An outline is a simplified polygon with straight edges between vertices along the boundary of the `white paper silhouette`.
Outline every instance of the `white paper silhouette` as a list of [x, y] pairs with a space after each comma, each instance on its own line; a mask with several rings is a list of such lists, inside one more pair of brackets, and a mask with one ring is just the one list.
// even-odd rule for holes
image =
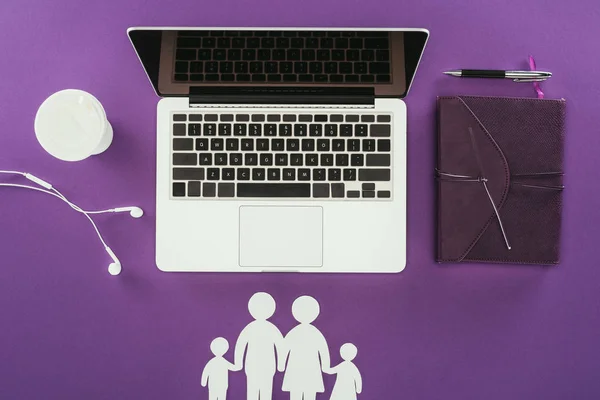
[[222, 337], [218, 337], [211, 342], [210, 348], [214, 356], [206, 365], [202, 373], [201, 384], [204, 388], [208, 385], [210, 400], [226, 400], [226, 396], [228, 387], [228, 374], [230, 370], [233, 371], [240, 370], [235, 368], [236, 367], [222, 356], [228, 351], [229, 347], [228, 341]]
[[276, 371], [276, 358], [280, 361], [282, 351], [283, 337], [278, 328], [267, 320], [274, 314], [276, 307], [274, 299], [268, 293], [260, 292], [253, 295], [249, 301], [248, 308], [251, 315], [255, 320], [246, 326], [239, 335], [235, 348], [235, 364], [238, 369], [244, 368], [247, 379], [247, 400], [272, 400], [273, 377]]
[[328, 346], [325, 338], [319, 330], [311, 324], [318, 316], [320, 312], [319, 303], [313, 298], [309, 296], [301, 296], [295, 300], [292, 306], [292, 313], [294, 317], [300, 324], [295, 327], [284, 337], [284, 353], [278, 365], [278, 369], [285, 372], [282, 391], [290, 392], [290, 400], [315, 400], [316, 394], [324, 392], [322, 371], [330, 369], [330, 359]]
[[331, 395], [330, 400], [357, 400], [357, 394], [362, 393], [362, 379], [359, 371], [355, 364], [351, 361], [357, 356], [357, 350], [356, 346], [350, 343], [346, 343], [340, 347], [340, 355], [344, 361], [338, 365], [325, 372], [329, 374], [337, 374], [336, 381]]

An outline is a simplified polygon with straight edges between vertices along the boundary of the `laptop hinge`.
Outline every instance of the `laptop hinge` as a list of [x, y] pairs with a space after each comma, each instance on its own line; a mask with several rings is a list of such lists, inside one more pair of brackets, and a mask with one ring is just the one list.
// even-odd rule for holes
[[338, 106], [373, 107], [375, 101], [374, 88], [346, 88], [324, 87], [253, 87], [191, 86], [189, 97], [191, 107], [200, 107], [214, 105], [230, 105], [239, 104], [259, 106], [263, 105], [286, 106], [308, 105], [320, 106], [325, 105]]

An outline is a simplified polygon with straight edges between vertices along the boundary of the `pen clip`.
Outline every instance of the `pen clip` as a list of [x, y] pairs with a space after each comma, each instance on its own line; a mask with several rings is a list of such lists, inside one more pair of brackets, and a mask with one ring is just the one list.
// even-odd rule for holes
[[513, 81], [516, 82], [526, 83], [527, 82], [540, 82], [544, 81], [548, 79], [548, 77], [541, 77], [537, 78], [514, 78]]

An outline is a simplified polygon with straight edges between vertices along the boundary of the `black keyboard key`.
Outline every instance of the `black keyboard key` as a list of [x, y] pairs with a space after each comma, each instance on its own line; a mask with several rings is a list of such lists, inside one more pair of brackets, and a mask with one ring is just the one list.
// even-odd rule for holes
[[[262, 132], [262, 125], [258, 124], [250, 124], [249, 127], [249, 136], [261, 136]], [[263, 118], [265, 117], [263, 116], [262, 116]], [[253, 118], [255, 117], [254, 115]]]
[[362, 191], [362, 197], [365, 198], [374, 198], [375, 196], [375, 191]]
[[340, 114], [334, 114], [330, 116], [330, 121], [333, 122], [343, 122], [344, 120], [344, 116]]
[[241, 50], [239, 49], [229, 49], [227, 53], [228, 60], [233, 61], [237, 61], [241, 60]]
[[338, 166], [348, 166], [349, 164], [349, 155], [347, 154], [336, 154], [335, 161], [335, 165]]
[[270, 82], [281, 82], [282, 80], [282, 75], [280, 74], [271, 74], [267, 75], [267, 81]]
[[345, 49], [349, 47], [349, 42], [347, 38], [339, 38], [335, 39], [335, 47], [338, 49]]
[[346, 122], [359, 122], [359, 116], [355, 114], [347, 114], [345, 118]]
[[273, 165], [273, 155], [269, 153], [263, 153], [265, 154], [260, 154], [259, 159], [260, 157], [260, 165], [263, 166], [269, 166]]
[[302, 60], [305, 61], [313, 61], [316, 59], [316, 55], [315, 50], [310, 49], [306, 49], [302, 51]]
[[282, 174], [282, 179], [285, 180], [291, 180], [291, 181], [295, 180], [295, 169], [291, 168], [284, 168]]
[[222, 180], [235, 180], [235, 169], [233, 168], [223, 168], [222, 171]]
[[324, 69], [325, 73], [330, 74], [336, 74], [338, 71], [338, 63], [336, 62], [327, 62], [325, 63], [324, 64]]
[[208, 151], [209, 147], [209, 143], [208, 139], [196, 139], [195, 148], [198, 151]]
[[214, 61], [210, 61], [212, 62], [206, 62], [205, 65], [205, 72], [208, 73], [217, 73], [219, 70], [219, 63]]
[[287, 151], [291, 151], [296, 152], [294, 151], [299, 151], [300, 147], [299, 139], [290, 139], [285, 142], [287, 142], [287, 146], [286, 147]]
[[216, 124], [212, 124], [212, 123], [210, 124], [205, 124], [204, 127], [204, 136], [216, 136], [216, 132], [217, 128]]
[[235, 184], [233, 183], [219, 183], [218, 186], [218, 197], [234, 197]]
[[310, 62], [309, 65], [309, 73], [314, 74], [319, 74], [323, 72], [323, 63], [319, 62]]
[[191, 62], [190, 65], [189, 72], [192, 73], [202, 73], [203, 71], [203, 63], [201, 62]]
[[313, 186], [313, 197], [316, 198], [328, 198], [330, 195], [329, 184], [327, 183], [314, 183]]
[[378, 115], [377, 118], [377, 122], [390, 122], [391, 120], [391, 116], [389, 115]]
[[284, 74], [293, 74], [294, 70], [294, 64], [291, 62], [281, 62], [279, 65], [279, 72], [283, 73]]
[[244, 151], [253, 151], [254, 149], [254, 140], [252, 139], [241, 139], [241, 150]]
[[324, 74], [316, 74], [318, 75], [314, 75], [314, 78], [315, 82], [322, 82], [320, 83], [328, 82], [328, 76]]
[[313, 82], [313, 75], [303, 74], [301, 76], [300, 74], [298, 78], [300, 82], [306, 83]]
[[356, 181], [357, 177], [357, 173], [356, 169], [352, 168], [347, 168], [343, 170], [343, 180], [346, 181]]
[[174, 153], [173, 156], [173, 165], [197, 165], [198, 163], [197, 157], [196, 153]]
[[256, 38], [248, 38], [246, 41], [246, 48], [253, 49], [258, 49], [260, 46], [260, 39]]
[[350, 83], [355, 83], [359, 82], [359, 76], [357, 75], [345, 75], [345, 82]]
[[199, 124], [188, 124], [188, 135], [191, 136], [200, 136], [201, 134], [201, 125]]
[[194, 140], [190, 138], [189, 139], [185, 138], [177, 138], [173, 139], [173, 150], [177, 151], [186, 150], [194, 150]]
[[174, 182], [173, 185], [173, 196], [176, 197], [185, 197], [186, 195], [186, 186], [185, 182]]
[[[256, 60], [256, 50], [252, 49], [247, 49], [242, 51], [242, 60], [247, 61], [252, 61]], [[246, 64], [245, 70], [248, 71], [248, 64]]]
[[390, 64], [385, 62], [371, 62], [369, 65], [369, 73], [372, 74], [389, 74], [390, 70]]
[[330, 141], [327, 139], [318, 139], [317, 142], [317, 151], [329, 151], [330, 149]]
[[[231, 38], [227, 37], [221, 37], [217, 39], [217, 47], [222, 48], [229, 48], [231, 45]], [[200, 47], [199, 45], [198, 47]]]
[[179, 61], [175, 63], [175, 73], [180, 74], [178, 73], [182, 73], [184, 74], [188, 73], [188, 62], [184, 61]]
[[[318, 124], [311, 124], [309, 127], [309, 135], [312, 136], [322, 136], [322, 125]], [[326, 116], [318, 116], [321, 117], [325, 117], [326, 119]], [[317, 116], [315, 116], [315, 121]]]
[[281, 118], [281, 116], [277, 114], [271, 114], [267, 115], [267, 121], [272, 122], [279, 122]]
[[220, 78], [218, 74], [214, 73], [215, 74], [206, 74], [204, 78], [207, 81], [216, 82], [220, 80]]
[[211, 139], [211, 150], [214, 151], [219, 151], [224, 149], [224, 143], [223, 139]]
[[377, 197], [380, 198], [391, 198], [391, 192], [389, 191], [377, 191]]
[[176, 123], [174, 124], [173, 125], [173, 135], [176, 136], [185, 136], [186, 134], [186, 124]]
[[298, 121], [301, 122], [312, 122], [312, 115], [302, 114], [298, 116]]
[[320, 47], [324, 49], [330, 49], [334, 47], [334, 40], [331, 38], [322, 38], [320, 41]]
[[357, 74], [366, 74], [368, 70], [367, 63], [365, 62], [358, 62], [354, 63], [354, 73]]
[[284, 74], [283, 77], [283, 81], [286, 82], [296, 82], [297, 80], [297, 76], [292, 74]]
[[389, 42], [387, 38], [366, 38], [365, 41], [364, 45], [366, 48], [373, 49], [388, 49], [389, 47]]
[[375, 120], [375, 116], [373, 115], [362, 115], [361, 117], [361, 121], [364, 122], [374, 122]]
[[285, 37], [281, 37], [276, 39], [276, 47], [279, 48], [289, 48], [290, 46], [290, 39]]
[[315, 140], [313, 139], [303, 139], [302, 142], [302, 151], [314, 151], [315, 149]]
[[203, 197], [215, 197], [216, 195], [216, 184], [214, 183], [205, 182], [202, 186], [202, 193]]
[[210, 153], [200, 153], [199, 156], [199, 164], [202, 165], [212, 165], [212, 154]]
[[219, 136], [231, 136], [232, 132], [232, 125], [230, 124], [219, 124], [218, 128], [219, 132], [218, 131]]
[[237, 183], [237, 197], [281, 197], [285, 198], [300, 197], [310, 197], [310, 183]]
[[295, 122], [296, 120], [296, 115], [289, 114], [285, 114], [284, 116], [283, 114], [282, 120], [285, 122]]
[[354, 135], [358, 137], [364, 137], [368, 136], [368, 129], [366, 124], [356, 124], [354, 128]]
[[197, 59], [206, 61], [207, 60], [212, 60], [213, 58], [213, 56], [211, 50], [207, 49], [199, 49], [198, 52]]
[[246, 39], [242, 37], [238, 37], [240, 38], [233, 38], [233, 40], [231, 42], [231, 47], [239, 49], [246, 47]]
[[341, 139], [333, 139], [332, 142], [332, 151], [338, 152], [343, 151], [345, 151], [345, 140]]
[[299, 153], [295, 153], [290, 155], [290, 165], [295, 166], [302, 166], [303, 164], [303, 155]]
[[327, 115], [315, 115], [314, 118], [315, 122], [327, 122], [328, 120], [328, 119]]
[[375, 54], [375, 60], [382, 62], [389, 62], [390, 60], [390, 55], [389, 50], [377, 50]]
[[321, 168], [317, 168], [313, 169], [313, 180], [316, 181], [322, 181], [326, 180], [326, 170]]
[[[285, 61], [287, 57], [286, 54], [286, 50], [282, 49], [277, 49], [272, 51], [272, 59], [274, 60], [281, 61]], [[285, 71], [280, 71], [283, 72]]]
[[258, 155], [255, 153], [247, 153], [249, 154], [245, 154], [245, 160], [244, 165], [249, 166], [254, 166], [258, 165]]
[[202, 121], [203, 119], [203, 115], [201, 114], [190, 114], [189, 116], [189, 120], [192, 121]]
[[261, 168], [255, 168], [253, 169], [252, 170], [252, 180], [259, 181], [264, 181], [266, 178], [266, 174], [265, 169]]
[[295, 62], [294, 65], [294, 73], [299, 74], [303, 74], [307, 73], [308, 69], [308, 63], [306, 62]]
[[201, 193], [201, 182], [196, 181], [192, 181], [188, 183], [188, 196], [191, 197], [199, 197]]
[[389, 74], [385, 74], [381, 75], [382, 74], [376, 76], [376, 78], [377, 82], [380, 83], [390, 82], [391, 81], [391, 77]]
[[368, 75], [361, 75], [360, 77], [360, 81], [366, 83], [373, 83], [375, 80], [374, 76]]
[[246, 136], [247, 132], [247, 128], [246, 124], [234, 124], [233, 131], [234, 136]]
[[178, 49], [176, 52], [176, 59], [185, 61], [190, 60], [196, 60], [196, 50], [192, 49]]
[[375, 140], [371, 139], [364, 139], [362, 144], [363, 150], [364, 151], [371, 152], [375, 151]]
[[249, 71], [249, 63], [247, 62], [242, 61], [240, 62], [235, 62], [234, 69], [237, 74], [247, 74]]
[[173, 168], [173, 180], [204, 180], [204, 168]]
[[275, 165], [278, 166], [287, 166], [288, 164], [288, 154], [284, 153], [279, 153], [275, 155]]
[[265, 72], [269, 74], [276, 74], [278, 71], [278, 63], [276, 62], [266, 62], [264, 66], [265, 68]]
[[251, 118], [252, 122], [264, 122], [265, 120], [265, 115], [263, 114], [253, 114]]
[[256, 142], [256, 150], [259, 151], [269, 151], [269, 139], [257, 139]]
[[299, 49], [288, 49], [286, 53], [287, 59], [287, 60], [292, 61], [296, 61], [301, 59], [301, 53]]
[[339, 72], [342, 74], [351, 74], [353, 71], [353, 67], [352, 63], [348, 62], [342, 62], [340, 63], [339, 64]]
[[355, 49], [357, 52], [358, 54], [358, 50], [360, 50], [364, 48], [363, 39], [361, 38], [351, 38], [349, 42], [349, 46], [351, 49]]
[[390, 139], [381, 139], [377, 140], [377, 151], [382, 152], [387, 152], [391, 151], [391, 143]]
[[361, 188], [364, 191], [374, 191], [375, 189], [375, 184], [373, 183], [362, 183]]
[[328, 180], [331, 181], [340, 181], [341, 179], [341, 169], [333, 168], [328, 170]]
[[282, 151], [284, 150], [285, 140], [283, 139], [272, 139], [271, 146], [273, 151]]
[[363, 166], [364, 164], [364, 155], [362, 154], [352, 154], [351, 157], [351, 166]]
[[311, 49], [315, 49], [319, 48], [319, 39], [314, 37], [310, 38], [305, 39], [305, 47]]
[[257, 59], [262, 61], [266, 61], [271, 60], [271, 50], [267, 49], [261, 49], [257, 51]]
[[261, 62], [251, 62], [249, 65], [249, 71], [253, 74], [258, 74], [263, 72], [263, 63]]
[[391, 165], [391, 161], [390, 154], [367, 154], [366, 161], [366, 165], [369, 166], [389, 166]]
[[302, 38], [294, 38], [292, 39], [291, 40], [291, 47], [293, 48], [297, 48], [299, 49], [304, 48], [304, 39]]
[[204, 116], [205, 120], [206, 121], [218, 121], [219, 117], [217, 114], [208, 114]]
[[351, 137], [353, 133], [352, 125], [348, 124], [344, 124], [340, 125], [340, 136], [343, 137]]
[[250, 180], [250, 169], [248, 168], [238, 168], [237, 171], [237, 180]]
[[202, 74], [191, 74], [190, 76], [190, 80], [195, 82], [199, 82], [204, 81], [204, 75]]
[[333, 83], [342, 83], [344, 79], [344, 76], [342, 75], [330, 75], [330, 81]]
[[265, 82], [266, 80], [266, 75], [262, 74], [256, 74], [252, 75], [252, 81], [255, 82]]
[[274, 181], [276, 181], [281, 180], [280, 171], [280, 169], [278, 168], [270, 168], [268, 169], [267, 170], [267, 180]]
[[359, 169], [358, 174], [359, 181], [377, 182], [378, 181], [390, 181], [391, 177], [391, 169]]
[[207, 180], [220, 180], [220, 169], [218, 168], [208, 168], [207, 171]]
[[334, 198], [344, 198], [345, 196], [345, 187], [344, 183], [335, 183], [331, 184], [331, 197]]
[[333, 137], [337, 136], [338, 132], [338, 126], [334, 124], [326, 124], [325, 127], [325, 136], [332, 137]]
[[317, 50], [316, 57], [318, 61], [329, 61], [331, 58], [331, 54], [330, 50]]
[[239, 148], [239, 141], [236, 139], [226, 139], [225, 144], [225, 146], [226, 150], [231, 151], [237, 151]]
[[242, 159], [243, 161], [242, 154], [240, 153], [230, 153], [229, 156], [229, 161], [230, 165], [237, 166], [241, 165], [243, 164]]
[[261, 47], [267, 49], [274, 48], [275, 46], [275, 40], [272, 38], [263, 38], [261, 41]]
[[327, 154], [321, 154], [321, 166], [333, 166], [334, 157], [333, 154], [329, 154], [325, 153]]
[[345, 61], [345, 51], [343, 50], [333, 50], [331, 55], [331, 59], [334, 61]]
[[232, 73], [234, 69], [234, 65], [233, 62], [225, 61], [223, 61], [219, 63], [219, 72], [222, 74], [227, 74]]
[[349, 61], [359, 61], [360, 59], [360, 54], [359, 50], [347, 50], [346, 53], [346, 59]]
[[279, 136], [282, 136], [287, 137], [292, 136], [292, 128], [291, 124], [280, 124], [279, 127]]
[[308, 134], [308, 128], [306, 124], [296, 124], [294, 127], [294, 136], [301, 136], [299, 137], [307, 136]]
[[187, 116], [184, 114], [174, 114], [173, 117], [173, 121], [185, 121], [187, 120]]
[[302, 169], [298, 169], [298, 180], [301, 181], [307, 181], [311, 180], [311, 170], [306, 168], [300, 168]]
[[318, 166], [318, 155], [316, 154], [306, 154], [306, 166]]
[[227, 165], [228, 158], [226, 153], [216, 153], [214, 156], [215, 165], [222, 166]]
[[216, 39], [212, 37], [206, 37], [202, 39], [202, 47], [205, 48], [214, 48], [216, 45]]
[[348, 191], [347, 193], [347, 197], [350, 198], [360, 198], [360, 191]]
[[356, 152], [360, 151], [361, 148], [359, 139], [349, 139], [347, 145], [348, 143], [348, 151], [352, 152]]

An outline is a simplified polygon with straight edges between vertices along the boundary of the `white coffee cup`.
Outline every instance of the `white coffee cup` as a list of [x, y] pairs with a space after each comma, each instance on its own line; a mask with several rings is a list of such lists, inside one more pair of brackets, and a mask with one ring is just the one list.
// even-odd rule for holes
[[100, 102], [91, 94], [81, 90], [67, 89], [53, 94], [44, 101], [37, 112], [34, 125], [36, 136], [40, 144], [49, 154], [63, 161], [79, 161], [103, 152], [111, 145], [113, 138], [113, 132], [112, 127], [107, 119], [105, 111]]

